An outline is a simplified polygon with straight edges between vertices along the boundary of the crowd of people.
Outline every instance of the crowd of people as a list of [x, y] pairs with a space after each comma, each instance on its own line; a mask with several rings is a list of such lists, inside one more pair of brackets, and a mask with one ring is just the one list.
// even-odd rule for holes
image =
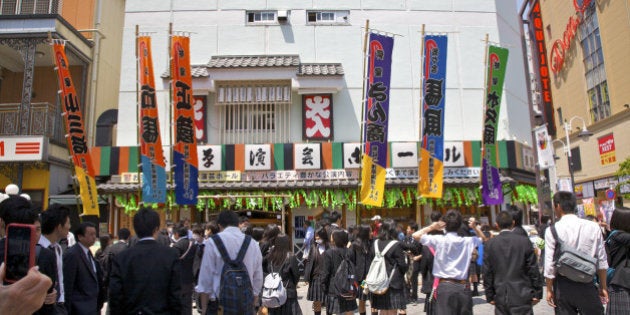
[[[19, 223], [35, 225], [39, 237], [36, 264], [23, 279], [13, 284], [0, 286], [0, 314], [100, 314], [105, 301], [107, 314], [223, 314], [230, 315], [277, 314], [281, 315], [322, 314], [406, 314], [408, 303], [424, 302], [424, 311], [429, 314], [473, 314], [473, 298], [483, 289], [487, 302], [495, 306], [495, 314], [532, 314], [534, 306], [544, 298], [557, 314], [630, 314], [630, 270], [628, 264], [630, 241], [630, 209], [619, 207], [613, 212], [609, 225], [576, 216], [576, 197], [570, 192], [558, 192], [553, 197], [555, 224], [543, 223], [538, 230], [539, 240], [534, 240], [522, 226], [522, 212], [514, 206], [497, 214], [493, 232], [489, 226], [482, 227], [473, 216], [463, 217], [459, 211], [432, 212], [430, 225], [420, 228], [416, 222], [398, 222], [375, 215], [370, 223], [343, 228], [341, 214], [335, 210], [317, 222], [306, 222], [303, 253], [301, 257], [294, 255], [291, 238], [276, 224], [259, 227], [252, 226], [246, 218], [227, 210], [220, 212], [214, 221], [201, 226], [184, 221], [177, 224], [167, 222], [164, 230], [157, 211], [143, 206], [133, 217], [133, 232], [125, 228], [119, 229], [117, 243], [105, 234], [99, 237], [100, 247], [94, 255], [90, 248], [96, 243], [96, 226], [88, 222], [81, 223], [70, 232], [69, 208], [54, 204], [40, 214], [25, 197], [11, 196], [0, 203], [0, 217], [4, 225]], [[301, 279], [308, 287], [306, 297], [311, 309], [303, 310], [298, 302], [298, 289]], [[77, 243], [67, 247], [59, 244], [72, 233]], [[4, 261], [4, 239], [0, 243], [0, 258]], [[0, 276], [4, 274], [5, 266], [1, 265]]]

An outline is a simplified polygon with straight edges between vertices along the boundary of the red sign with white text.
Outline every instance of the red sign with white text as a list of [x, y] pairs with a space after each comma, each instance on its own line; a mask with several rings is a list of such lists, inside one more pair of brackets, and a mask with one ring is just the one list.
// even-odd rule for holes
[[316, 95], [303, 95], [303, 136], [304, 140], [329, 140], [333, 138], [333, 127], [332, 94], [320, 94]]
[[616, 161], [615, 147], [613, 134], [612, 133], [605, 136], [598, 138], [598, 143], [600, 158], [601, 165], [607, 165], [615, 163]]

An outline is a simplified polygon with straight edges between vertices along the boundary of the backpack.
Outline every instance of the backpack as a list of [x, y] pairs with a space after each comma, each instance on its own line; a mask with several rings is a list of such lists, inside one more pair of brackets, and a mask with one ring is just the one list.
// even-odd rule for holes
[[[262, 301], [262, 305], [268, 308], [277, 308], [285, 304], [287, 299], [287, 295], [286, 288], [284, 285], [283, 280], [279, 272], [274, 272], [273, 269], [272, 263], [268, 264], [272, 270], [264, 279], [262, 293], [261, 297]], [[284, 261], [282, 265], [284, 267]]]
[[606, 239], [605, 243], [606, 247], [607, 257], [611, 258], [608, 269], [607, 270], [607, 283], [610, 284], [614, 275], [615, 269], [614, 263], [608, 250], [610, 246], [612, 236], [618, 232], [620, 231], [616, 230], [613, 230], [608, 236]]
[[355, 300], [358, 294], [359, 286], [355, 276], [355, 264], [349, 260], [346, 251], [343, 257], [343, 259], [338, 267], [334, 276], [333, 283], [334, 288], [336, 289], [340, 298], [346, 300]]
[[554, 225], [551, 225], [551, 231], [553, 236], [557, 243], [555, 249], [554, 256], [554, 260], [557, 273], [573, 281], [583, 283], [593, 283], [597, 268], [597, 259], [588, 255], [577, 249], [563, 242], [559, 239]]
[[365, 281], [368, 289], [372, 294], [381, 295], [386, 293], [389, 287], [390, 282], [396, 269], [395, 266], [388, 276], [386, 269], [385, 255], [391, 247], [397, 243], [395, 240], [388, 243], [381, 253], [378, 249], [378, 240], [374, 241], [375, 255], [368, 271]]
[[249, 274], [246, 267], [243, 262], [244, 257], [251, 241], [251, 237], [246, 235], [242, 245], [235, 260], [230, 259], [226, 249], [219, 235], [213, 235], [211, 236], [224, 261], [224, 265], [221, 273], [219, 303], [223, 308], [225, 314], [252, 314], [253, 310], [252, 304], [254, 300], [254, 296]]

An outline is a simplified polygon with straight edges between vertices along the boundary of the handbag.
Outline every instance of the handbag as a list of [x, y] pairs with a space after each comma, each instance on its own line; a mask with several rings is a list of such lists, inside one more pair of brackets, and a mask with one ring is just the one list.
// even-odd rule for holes
[[627, 289], [630, 289], [630, 266], [628, 266], [628, 253], [626, 253], [626, 257], [623, 263], [623, 266], [619, 266], [615, 268], [614, 273], [610, 282], [610, 284]]

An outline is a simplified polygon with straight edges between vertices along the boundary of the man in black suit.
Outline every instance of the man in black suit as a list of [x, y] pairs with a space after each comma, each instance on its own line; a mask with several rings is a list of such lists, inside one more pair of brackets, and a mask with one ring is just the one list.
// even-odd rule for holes
[[542, 297], [542, 277], [538, 269], [536, 257], [533, 247], [529, 239], [517, 233], [512, 232], [514, 221], [512, 213], [503, 210], [497, 217], [497, 224], [501, 230], [500, 234], [486, 242], [484, 250], [484, 284], [487, 301], [495, 306], [495, 314], [533, 314], [533, 305], [537, 304]]
[[99, 314], [103, 304], [104, 293], [102, 289], [102, 271], [100, 265], [93, 256], [89, 248], [96, 242], [96, 228], [94, 224], [90, 222], [82, 222], [74, 233], [77, 238], [77, 243], [73, 246], [69, 248], [63, 257], [63, 269], [65, 293], [65, 303], [68, 314]]
[[192, 303], [193, 281], [194, 281], [193, 274], [193, 264], [195, 256], [196, 248], [193, 241], [188, 238], [188, 229], [183, 225], [177, 225], [173, 230], [173, 236], [176, 241], [172, 245], [173, 248], [177, 249], [181, 266], [181, 287], [182, 309], [182, 315], [192, 315]]
[[181, 300], [181, 281], [180, 277], [181, 267], [177, 250], [157, 243], [155, 239], [159, 230], [160, 222], [159, 215], [152, 209], [144, 207], [135, 214], [133, 220], [134, 229], [139, 239], [137, 244], [122, 252], [114, 258], [111, 271], [109, 287], [110, 309], [112, 314], [180, 314], [182, 309]]

